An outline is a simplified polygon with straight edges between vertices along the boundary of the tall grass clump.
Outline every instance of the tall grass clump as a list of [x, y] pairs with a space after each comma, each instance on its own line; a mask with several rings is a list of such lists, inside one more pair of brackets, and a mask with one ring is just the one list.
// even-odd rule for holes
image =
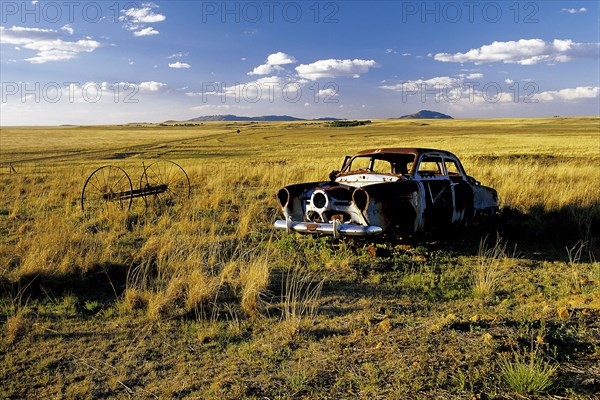
[[569, 290], [576, 293], [581, 292], [582, 286], [582, 282], [585, 282], [585, 279], [581, 262], [582, 253], [586, 246], [586, 242], [580, 241], [571, 248], [567, 247], [566, 248], [567, 255], [569, 260], [567, 264], [570, 270], [569, 278], [570, 278], [567, 282], [567, 286], [569, 286]]
[[485, 238], [480, 241], [478, 253], [477, 262], [472, 272], [473, 295], [477, 298], [487, 301], [493, 297], [496, 292], [499, 282], [502, 276], [501, 265], [507, 257], [506, 250], [507, 244], [498, 236], [493, 246], [488, 247]]
[[6, 341], [9, 345], [15, 342], [25, 335], [30, 328], [31, 324], [31, 320], [28, 316], [29, 312], [29, 308], [27, 306], [27, 300], [22, 301], [28, 286], [34, 281], [32, 280], [29, 284], [24, 287], [19, 286], [17, 290], [9, 293], [10, 304], [5, 304], [7, 316], [6, 325]]
[[198, 314], [214, 297], [218, 289], [218, 282], [206, 260], [205, 253], [205, 247], [200, 241], [200, 236], [189, 229], [184, 222], [165, 228], [164, 234], [155, 234], [149, 237], [138, 253], [135, 266], [128, 271], [124, 301], [125, 310], [130, 311], [147, 308], [148, 317], [153, 320], [180, 316], [186, 314]]
[[309, 272], [296, 267], [290, 267], [282, 279], [282, 319], [289, 329], [290, 336], [294, 336], [304, 324], [309, 326], [313, 325], [318, 311], [319, 301], [325, 278], [319, 278], [316, 273]]
[[553, 377], [558, 367], [558, 365], [545, 360], [541, 354], [536, 350], [529, 352], [524, 351], [523, 353], [514, 352], [511, 356], [505, 355], [501, 357], [499, 362], [502, 376], [508, 385], [515, 391], [522, 394], [534, 394], [546, 392], [554, 383]]
[[31, 321], [27, 315], [29, 311], [25, 308], [20, 308], [13, 313], [14, 314], [8, 316], [6, 323], [6, 340], [9, 345], [15, 342], [25, 335], [28, 330], [29, 330], [31, 325]]
[[270, 269], [269, 259], [268, 255], [262, 255], [253, 259], [248, 262], [244, 263], [240, 272], [241, 294], [241, 307], [243, 312], [250, 318], [254, 318], [260, 315], [261, 303], [261, 297], [264, 293], [269, 283]]

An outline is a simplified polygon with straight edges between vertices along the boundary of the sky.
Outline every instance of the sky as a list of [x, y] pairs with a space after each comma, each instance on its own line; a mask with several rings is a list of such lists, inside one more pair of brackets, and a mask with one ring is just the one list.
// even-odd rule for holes
[[457, 118], [492, 118], [600, 115], [600, 5], [595, 1], [190, 1], [4, 1], [0, 2], [0, 125], [106, 124], [184, 120], [206, 115], [231, 114], [246, 116], [287, 115], [308, 119], [330, 117], [354, 119], [392, 118], [426, 109], [445, 113]]

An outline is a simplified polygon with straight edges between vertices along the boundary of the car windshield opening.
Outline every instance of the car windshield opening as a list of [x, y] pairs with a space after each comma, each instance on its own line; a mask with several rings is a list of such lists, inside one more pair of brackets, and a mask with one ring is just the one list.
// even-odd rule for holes
[[365, 171], [377, 173], [399, 175], [404, 175], [409, 173], [413, 164], [415, 156], [412, 154], [389, 154], [387, 155], [379, 155], [375, 156], [371, 155], [367, 156], [358, 156], [353, 158], [348, 166], [345, 170], [346, 173], [358, 171]]

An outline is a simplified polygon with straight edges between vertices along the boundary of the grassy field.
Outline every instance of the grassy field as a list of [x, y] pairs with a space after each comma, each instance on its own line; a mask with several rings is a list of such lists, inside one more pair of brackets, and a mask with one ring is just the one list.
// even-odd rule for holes
[[[484, 399], [558, 398], [594, 399], [600, 394], [600, 149], [600, 117], [579, 118], [468, 120], [380, 120], [364, 126], [334, 129], [323, 122], [259, 123], [206, 123], [189, 126], [139, 125], [79, 127], [3, 127], [0, 134], [0, 300], [0, 398], [182, 398], [225, 399], [459, 398]], [[327, 179], [330, 170], [339, 169], [344, 156], [364, 148], [387, 147], [437, 147], [458, 154], [469, 174], [498, 191], [504, 211], [497, 222], [392, 242], [374, 242], [288, 235], [273, 231], [272, 222], [279, 217], [275, 194], [282, 185]], [[83, 183], [94, 170], [108, 163], [125, 169], [136, 188], [144, 167], [158, 158], [175, 161], [187, 171], [193, 188], [189, 202], [171, 207], [148, 207], [142, 199], [134, 199], [131, 211], [81, 212], [80, 200]]]

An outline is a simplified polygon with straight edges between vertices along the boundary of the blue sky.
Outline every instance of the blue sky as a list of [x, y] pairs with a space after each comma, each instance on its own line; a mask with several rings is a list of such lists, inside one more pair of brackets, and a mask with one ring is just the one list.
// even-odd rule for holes
[[258, 115], [286, 114], [304, 118], [391, 118], [425, 109], [447, 113], [457, 118], [535, 117], [599, 114], [600, 76], [600, 16], [597, 1], [486, 2], [482, 1], [190, 1], [121, 2], [115, 1], [2, 1], [0, 13], [1, 125], [101, 124], [191, 119], [196, 116], [217, 114]]

